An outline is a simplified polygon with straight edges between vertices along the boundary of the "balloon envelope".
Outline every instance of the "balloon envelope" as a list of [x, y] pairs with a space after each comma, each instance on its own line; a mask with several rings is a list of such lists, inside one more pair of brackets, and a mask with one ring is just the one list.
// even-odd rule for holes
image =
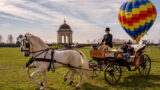
[[129, 1], [124, 3], [120, 8], [118, 17], [121, 25], [125, 31], [129, 34], [130, 37], [138, 43], [143, 36], [147, 33], [153, 24], [156, 19], [157, 13], [156, 9], [152, 2], [151, 2], [148, 0], [129, 0]]

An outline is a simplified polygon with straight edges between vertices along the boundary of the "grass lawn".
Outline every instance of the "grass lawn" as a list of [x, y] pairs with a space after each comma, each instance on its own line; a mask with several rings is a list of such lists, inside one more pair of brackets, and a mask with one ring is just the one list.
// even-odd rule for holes
[[[160, 48], [156, 47], [150, 47], [146, 49], [150, 49], [146, 52], [151, 58], [152, 65], [151, 69], [150, 76], [145, 78], [140, 76], [138, 72], [139, 71], [131, 72], [127, 71], [122, 73], [122, 77], [120, 81], [117, 85], [109, 85], [104, 79], [103, 73], [98, 77], [92, 80], [88, 81], [84, 78], [83, 79], [83, 83], [81, 89], [82, 90], [120, 90], [129, 89], [134, 90], [132, 89], [141, 90], [160, 90]], [[0, 48], [0, 90], [39, 90], [39, 86], [35, 85], [32, 80], [30, 80], [27, 76], [25, 69], [25, 64], [28, 60], [29, 58], [24, 57], [22, 53], [20, 52], [19, 48]], [[67, 82], [63, 82], [63, 74], [68, 70], [66, 69], [57, 69], [56, 72], [47, 72], [47, 83], [48, 87], [47, 90], [73, 90], [78, 82], [80, 80], [79, 79], [76, 75], [75, 79], [74, 84], [71, 86], [68, 85], [68, 80]], [[85, 47], [85, 48], [78, 49], [82, 51], [86, 54], [86, 55], [89, 61], [91, 58], [89, 52], [90, 48], [89, 47]], [[37, 75], [37, 79], [42, 80], [41, 77], [41, 75]]]

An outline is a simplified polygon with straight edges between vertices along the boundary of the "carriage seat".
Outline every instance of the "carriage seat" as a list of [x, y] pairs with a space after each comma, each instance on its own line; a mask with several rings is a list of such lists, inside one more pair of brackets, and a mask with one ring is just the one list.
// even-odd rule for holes
[[101, 50], [94, 50], [94, 49], [90, 51], [90, 54], [92, 58], [105, 59], [105, 51]]
[[140, 44], [142, 45], [132, 45], [133, 49], [134, 47], [135, 52], [138, 52], [144, 50], [146, 46], [145, 44]]
[[[102, 59], [106, 59], [106, 57], [109, 57], [111, 56], [109, 54], [110, 52], [108, 51], [112, 49], [108, 46], [106, 45], [99, 46], [95, 45], [93, 45], [91, 50], [90, 53], [91, 57], [93, 58]], [[112, 55], [112, 57], [113, 57], [113, 56]], [[109, 55], [109, 56], [108, 56], [108, 55]]]
[[135, 46], [131, 46], [134, 47], [135, 53], [135, 54], [129, 57], [131, 58], [127, 61], [134, 63], [134, 61], [136, 57], [136, 55], [140, 52], [141, 52], [145, 49], [146, 45], [139, 45]]

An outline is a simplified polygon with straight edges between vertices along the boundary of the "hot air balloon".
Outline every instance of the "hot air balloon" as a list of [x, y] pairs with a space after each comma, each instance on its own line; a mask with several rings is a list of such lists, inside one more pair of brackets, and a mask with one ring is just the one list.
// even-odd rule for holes
[[140, 40], [145, 34], [146, 34], [154, 23], [154, 22], [156, 19], [157, 13], [156, 9], [154, 5], [151, 1], [147, 0], [130, 0], [127, 2], [123, 3], [123, 4], [120, 8], [118, 17], [121, 25], [123, 28], [134, 41], [135, 39], [138, 44]]

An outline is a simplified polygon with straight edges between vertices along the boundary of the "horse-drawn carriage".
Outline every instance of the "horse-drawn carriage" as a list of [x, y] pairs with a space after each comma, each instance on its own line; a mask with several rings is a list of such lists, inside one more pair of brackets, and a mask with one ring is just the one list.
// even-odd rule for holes
[[[111, 84], [115, 84], [119, 81], [121, 77], [122, 71], [121, 67], [127, 67], [129, 71], [135, 71], [138, 69], [140, 74], [145, 76], [149, 74], [151, 66], [151, 61], [148, 55], [144, 54], [143, 52], [146, 46], [142, 46], [136, 50], [135, 55], [131, 56], [133, 60], [130, 61], [132, 62], [129, 62], [123, 58], [122, 51], [118, 50], [110, 50], [107, 46], [107, 49], [103, 49], [103, 47], [98, 49], [95, 48], [91, 50], [91, 52], [92, 60], [89, 61], [89, 65], [88, 66], [88, 61], [84, 53], [76, 50], [56, 50], [48, 46], [39, 38], [31, 34], [27, 33], [22, 39], [21, 46], [21, 50], [27, 58], [31, 53], [32, 58], [27, 62], [26, 67], [27, 73], [30, 78], [34, 80], [35, 84], [40, 85], [41, 89], [45, 89], [47, 86], [46, 71], [51, 69], [53, 70], [57, 69], [61, 67], [67, 67], [68, 69], [67, 73], [65, 73], [64, 78], [64, 82], [65, 80], [66, 82], [68, 73], [70, 72], [72, 73], [69, 79], [69, 83], [72, 84], [73, 82], [75, 73], [79, 73], [78, 74], [80, 78], [79, 82], [76, 87], [76, 89], [79, 89], [82, 83], [82, 79], [83, 75], [82, 72], [88, 78], [86, 79], [90, 79], [90, 68], [92, 71], [92, 77], [97, 77], [100, 73], [100, 72], [104, 71], [105, 80]], [[42, 73], [43, 78], [44, 82], [38, 82], [35, 77], [38, 73]], [[29, 71], [33, 68], [37, 68], [31, 75]], [[131, 69], [132, 66], [135, 66], [135, 69]]]
[[111, 84], [117, 84], [120, 79], [123, 71], [122, 68], [123, 67], [128, 69], [128, 71], [134, 71], [138, 70], [140, 74], [140, 75], [145, 76], [149, 75], [149, 74], [151, 67], [151, 62], [150, 57], [146, 54], [144, 54], [144, 50], [146, 47], [145, 45], [141, 45], [136, 48], [135, 49], [135, 54], [131, 56], [129, 60], [124, 59], [123, 54], [122, 56], [123, 52], [122, 51], [117, 49], [118, 50], [108, 50], [110, 49], [104, 50], [100, 50], [96, 48], [92, 49], [90, 52], [90, 54], [92, 58], [93, 59], [89, 61], [89, 66], [92, 71], [92, 76], [93, 78], [98, 76], [103, 70], [104, 72], [104, 76], [106, 81]]

